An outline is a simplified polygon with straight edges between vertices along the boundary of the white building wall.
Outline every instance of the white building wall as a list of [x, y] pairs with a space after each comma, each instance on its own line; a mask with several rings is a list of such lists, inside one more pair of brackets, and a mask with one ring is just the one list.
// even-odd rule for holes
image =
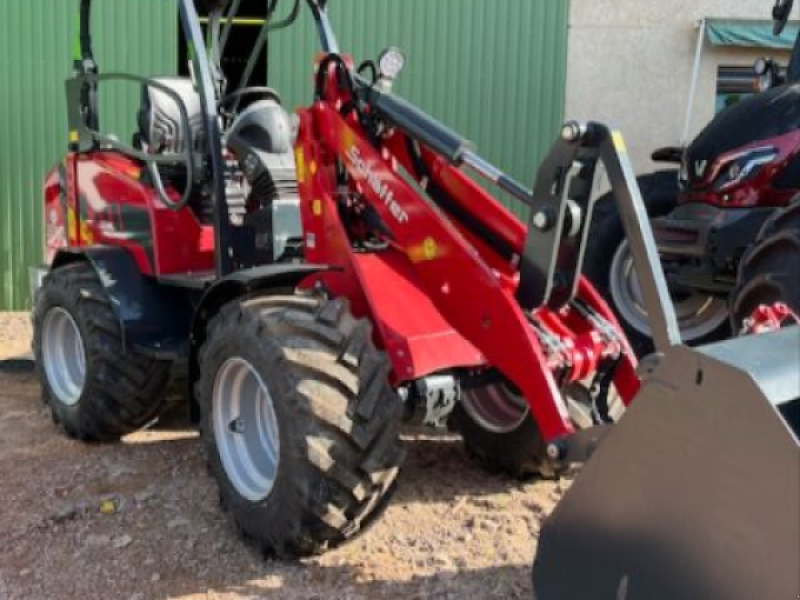
[[[594, 0], [571, 0], [567, 82], [566, 116], [570, 119], [595, 120], [619, 126], [627, 140], [638, 174], [648, 172], [656, 167], [649, 157], [655, 148], [679, 144], [683, 130], [701, 18], [740, 18], [769, 20], [773, 2], [769, 0]], [[717, 69], [719, 65], [749, 65], [769, 51], [716, 48], [705, 42], [694, 106], [690, 140], [713, 117], [715, 109]], [[780, 53], [775, 57], [787, 62], [789, 53]]]

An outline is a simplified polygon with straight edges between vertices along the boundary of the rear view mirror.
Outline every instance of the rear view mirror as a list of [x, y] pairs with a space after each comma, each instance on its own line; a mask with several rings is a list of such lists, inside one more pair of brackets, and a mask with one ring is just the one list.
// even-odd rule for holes
[[773, 9], [772, 14], [774, 25], [774, 35], [778, 36], [782, 33], [788, 21], [793, 5], [793, 0], [776, 0], [776, 3]]

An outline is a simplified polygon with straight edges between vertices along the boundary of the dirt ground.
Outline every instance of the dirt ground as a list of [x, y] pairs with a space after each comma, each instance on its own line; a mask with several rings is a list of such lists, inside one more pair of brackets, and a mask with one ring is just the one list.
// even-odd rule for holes
[[[70, 441], [59, 435], [42, 405], [38, 383], [24, 363], [0, 363], [0, 599], [237, 599], [274, 598], [297, 600], [531, 598], [530, 570], [539, 524], [563, 492], [565, 483], [543, 482], [520, 483], [480, 471], [466, 457], [458, 438], [449, 435], [407, 434], [408, 457], [396, 496], [382, 518], [364, 535], [325, 556], [294, 563], [267, 560], [242, 542], [218, 504], [216, 486], [207, 474], [200, 443], [181, 415], [172, 415], [148, 431], [137, 433], [114, 445], [88, 445]], [[0, 314], [0, 360], [29, 351], [30, 328], [27, 314]]]

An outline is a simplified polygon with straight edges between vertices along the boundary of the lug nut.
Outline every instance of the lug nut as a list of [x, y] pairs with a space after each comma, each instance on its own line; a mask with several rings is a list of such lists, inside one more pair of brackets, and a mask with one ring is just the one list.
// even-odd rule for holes
[[556, 461], [560, 460], [562, 456], [562, 452], [560, 447], [554, 443], [548, 445], [546, 449], [547, 455], [551, 460]]
[[548, 230], [552, 225], [552, 221], [550, 211], [546, 210], [542, 210], [533, 215], [533, 223], [536, 228], [542, 231]]
[[561, 136], [564, 141], [571, 142], [577, 142], [586, 132], [586, 126], [574, 121], [571, 121], [564, 124], [561, 131]]
[[228, 426], [229, 431], [234, 434], [245, 434], [245, 428], [244, 421], [240, 418], [236, 418], [231, 421]]

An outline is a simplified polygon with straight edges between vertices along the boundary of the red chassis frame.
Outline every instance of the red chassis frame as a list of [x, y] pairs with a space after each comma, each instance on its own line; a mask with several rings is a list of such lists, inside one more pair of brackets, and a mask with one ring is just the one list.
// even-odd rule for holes
[[[366, 317], [374, 324], [374, 340], [387, 352], [393, 367], [392, 379], [397, 385], [443, 371], [459, 370], [478, 374], [490, 368], [498, 370], [525, 395], [546, 442], [562, 438], [574, 432], [559, 387], [591, 377], [603, 361], [619, 359], [614, 372], [614, 384], [626, 406], [639, 389], [635, 359], [611, 311], [586, 280], [581, 280], [577, 296], [585, 307], [609, 324], [615, 335], [599, 330], [583, 312], [568, 304], [556, 311], [541, 307], [526, 315], [515, 298], [519, 282], [517, 263], [527, 236], [526, 227], [510, 212], [453, 165], [426, 148], [420, 148], [420, 158], [431, 181], [445, 191], [459, 209], [517, 257], [510, 260], [464, 224], [446, 216], [399, 173], [415, 173], [407, 136], [398, 129], [381, 138], [377, 150], [354, 115], [343, 118], [337, 109], [347, 98], [332, 96], [298, 112], [300, 120], [296, 154], [306, 259], [311, 263], [331, 265], [334, 269], [306, 280], [304, 286], [320, 282], [334, 294], [349, 298], [355, 315]], [[165, 208], [152, 188], [141, 180], [141, 164], [116, 152], [69, 153], [61, 170], [51, 172], [45, 185], [48, 263], [60, 247], [104, 244], [125, 247], [132, 253], [142, 274], [159, 277], [212, 271], [214, 256], [213, 227], [201, 224], [189, 207], [176, 212]], [[358, 212], [366, 203], [374, 209], [387, 228], [388, 248], [375, 252], [355, 251], [341, 211]], [[352, 206], [341, 209], [335, 167], [340, 159], [350, 175]], [[532, 323], [558, 341], [557, 347], [543, 343]], [[416, 184], [424, 188], [426, 183], [417, 177]]]
[[[69, 152], [62, 165], [49, 173], [44, 185], [45, 208], [45, 263], [50, 264], [58, 250], [69, 247], [84, 247], [99, 245], [123, 247], [131, 253], [141, 273], [157, 277], [190, 273], [208, 273], [214, 270], [214, 236], [212, 226], [201, 224], [191, 209], [173, 211], [163, 205], [153, 187], [142, 181], [143, 168], [140, 162], [115, 151], [100, 150], [85, 153]], [[168, 190], [177, 202], [178, 196], [174, 190]]]
[[[414, 380], [438, 371], [453, 369], [481, 370], [493, 366], [524, 394], [546, 442], [562, 438], [574, 432], [559, 388], [567, 383], [584, 380], [596, 372], [602, 361], [618, 359], [613, 381], [626, 407], [641, 385], [635, 372], [636, 360], [610, 309], [586, 280], [581, 280], [577, 298], [614, 328], [613, 337], [598, 330], [584, 314], [569, 304], [556, 311], [541, 307], [526, 315], [515, 298], [519, 277], [515, 260], [509, 261], [462, 223], [446, 217], [409, 182], [410, 177], [423, 189], [429, 182], [410, 176], [414, 171], [407, 135], [396, 128], [380, 138], [375, 147], [352, 112], [344, 118], [337, 109], [347, 102], [346, 92], [329, 91], [326, 98], [299, 112], [299, 131], [295, 149], [306, 255], [308, 262], [333, 265], [340, 269], [312, 277], [335, 295], [348, 297], [356, 315], [368, 317], [375, 326], [375, 341], [386, 350], [392, 363], [394, 383]], [[479, 220], [482, 227], [515, 251], [517, 259], [523, 252], [527, 228], [509, 211], [454, 166], [424, 147], [419, 150], [430, 180], [446, 192], [470, 218]], [[386, 226], [387, 249], [377, 252], [358, 252], [350, 242], [351, 234], [342, 218], [342, 211], [363, 212], [368, 203]], [[532, 320], [559, 339], [558, 350], [543, 344], [532, 325]], [[338, 189], [336, 170], [339, 161], [349, 175], [349, 190]], [[335, 77], [327, 88], [335, 90]]]

